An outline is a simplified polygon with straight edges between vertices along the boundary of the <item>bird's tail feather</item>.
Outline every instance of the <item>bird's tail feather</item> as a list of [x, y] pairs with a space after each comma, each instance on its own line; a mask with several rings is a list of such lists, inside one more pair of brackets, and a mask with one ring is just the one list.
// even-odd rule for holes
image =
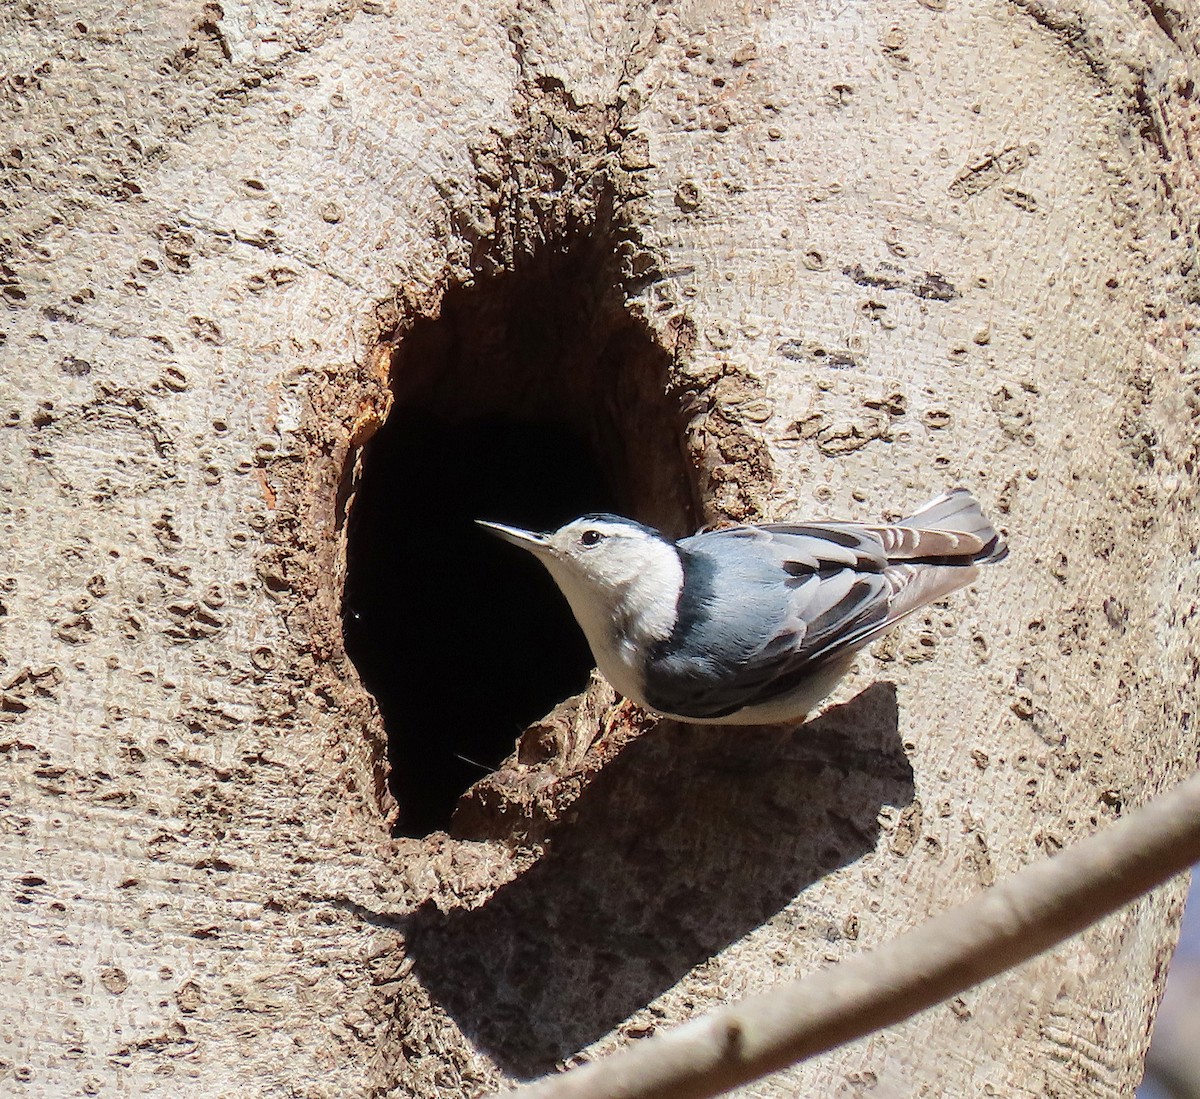
[[[877, 528], [889, 555], [889, 563], [884, 573], [892, 589], [887, 618], [865, 631], [855, 642], [862, 644], [875, 639], [915, 612], [970, 583], [977, 577], [977, 565], [999, 561], [1008, 554], [1007, 542], [986, 518], [974, 497], [964, 488], [956, 488], [937, 498], [891, 528]], [[938, 535], [965, 535], [956, 548], [952, 538], [948, 540]], [[940, 561], [930, 559], [945, 554]]]
[[925, 530], [937, 530], [970, 535], [978, 538], [983, 547], [973, 555], [976, 564], [1001, 561], [1008, 553], [1007, 542], [985, 517], [978, 502], [966, 488], [958, 487], [936, 498], [896, 525], [901, 527]]
[[824, 652], [813, 655], [815, 660], [839, 660], [878, 639], [910, 615], [975, 580], [979, 564], [1001, 561], [1009, 551], [1004, 537], [986, 519], [979, 504], [966, 488], [956, 488], [933, 500], [898, 524], [867, 528], [881, 540], [888, 563], [883, 573], [891, 589], [886, 617], [838, 639]]
[[954, 591], [974, 581], [979, 571], [973, 564], [955, 565], [940, 565], [900, 563], [888, 566], [884, 574], [892, 588], [888, 619], [893, 624], [927, 604], [943, 599]]
[[893, 590], [886, 618], [840, 640], [831, 650], [849, 647], [856, 651], [879, 638], [912, 614], [931, 603], [944, 598], [956, 590], [972, 582], [977, 575], [977, 569], [970, 563], [959, 565], [939, 565], [902, 562], [888, 566], [884, 574]]

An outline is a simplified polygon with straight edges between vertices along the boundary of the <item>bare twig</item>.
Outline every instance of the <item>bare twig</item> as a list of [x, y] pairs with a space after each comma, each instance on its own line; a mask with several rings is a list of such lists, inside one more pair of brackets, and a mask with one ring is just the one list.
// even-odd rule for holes
[[1192, 778], [1100, 833], [1016, 875], [875, 950], [684, 1025], [592, 1063], [510, 1093], [524, 1099], [703, 1099], [903, 1020], [1048, 949], [1200, 860], [1200, 775]]

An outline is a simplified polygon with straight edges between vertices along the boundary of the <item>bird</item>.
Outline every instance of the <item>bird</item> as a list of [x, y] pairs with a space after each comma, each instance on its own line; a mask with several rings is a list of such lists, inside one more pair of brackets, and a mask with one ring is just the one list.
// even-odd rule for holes
[[607, 513], [587, 514], [547, 533], [476, 519], [485, 530], [531, 553], [547, 569], [568, 602], [602, 674], [617, 692], [650, 712], [689, 723], [738, 725], [799, 723], [830, 694], [862, 650], [916, 611], [975, 580], [980, 565], [998, 562], [1008, 554], [1007, 543], [966, 488], [954, 488], [894, 524], [824, 521], [736, 526], [704, 531], [678, 540], [635, 520]]

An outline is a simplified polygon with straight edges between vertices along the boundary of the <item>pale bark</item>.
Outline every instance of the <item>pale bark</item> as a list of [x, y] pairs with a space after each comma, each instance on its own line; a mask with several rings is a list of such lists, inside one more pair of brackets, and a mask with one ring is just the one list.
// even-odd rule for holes
[[[881, 943], [1146, 800], [1194, 765], [1196, 356], [1185, 345], [1196, 314], [1195, 24], [1192, 5], [886, 5], [255, 3], [8, 6], [0, 13], [0, 505], [9, 552], [0, 571], [0, 862], [8, 871], [0, 965], [0, 1089], [28, 1094], [471, 1096], [636, 1037]], [[898, 514], [956, 482], [971, 486], [1011, 535], [1011, 559], [866, 660], [829, 713], [798, 732], [657, 728], [595, 689], [526, 737], [521, 754], [467, 801], [457, 837], [391, 840], [384, 727], [341, 644], [347, 520], [393, 396], [415, 415], [564, 416], [639, 517], [675, 526], [726, 517]], [[1183, 895], [1174, 885], [947, 1007], [746, 1089], [751, 1096], [851, 1095], [882, 1081], [896, 1095], [1119, 1096], [1136, 1083]], [[448, 706], [472, 671], [457, 666], [421, 686]], [[434, 704], [414, 740], [439, 743]], [[454, 508], [414, 514], [432, 531]]]

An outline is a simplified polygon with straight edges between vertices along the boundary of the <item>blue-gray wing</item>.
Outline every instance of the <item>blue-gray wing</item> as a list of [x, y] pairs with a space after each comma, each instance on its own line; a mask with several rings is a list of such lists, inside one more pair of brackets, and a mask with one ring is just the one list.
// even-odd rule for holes
[[678, 543], [686, 574], [677, 625], [670, 638], [659, 646], [646, 668], [645, 699], [654, 709], [686, 717], [720, 718], [791, 692], [824, 661], [868, 639], [887, 624], [893, 587], [885, 573], [890, 559], [879, 530], [853, 524], [830, 523], [731, 529], [698, 535]]

